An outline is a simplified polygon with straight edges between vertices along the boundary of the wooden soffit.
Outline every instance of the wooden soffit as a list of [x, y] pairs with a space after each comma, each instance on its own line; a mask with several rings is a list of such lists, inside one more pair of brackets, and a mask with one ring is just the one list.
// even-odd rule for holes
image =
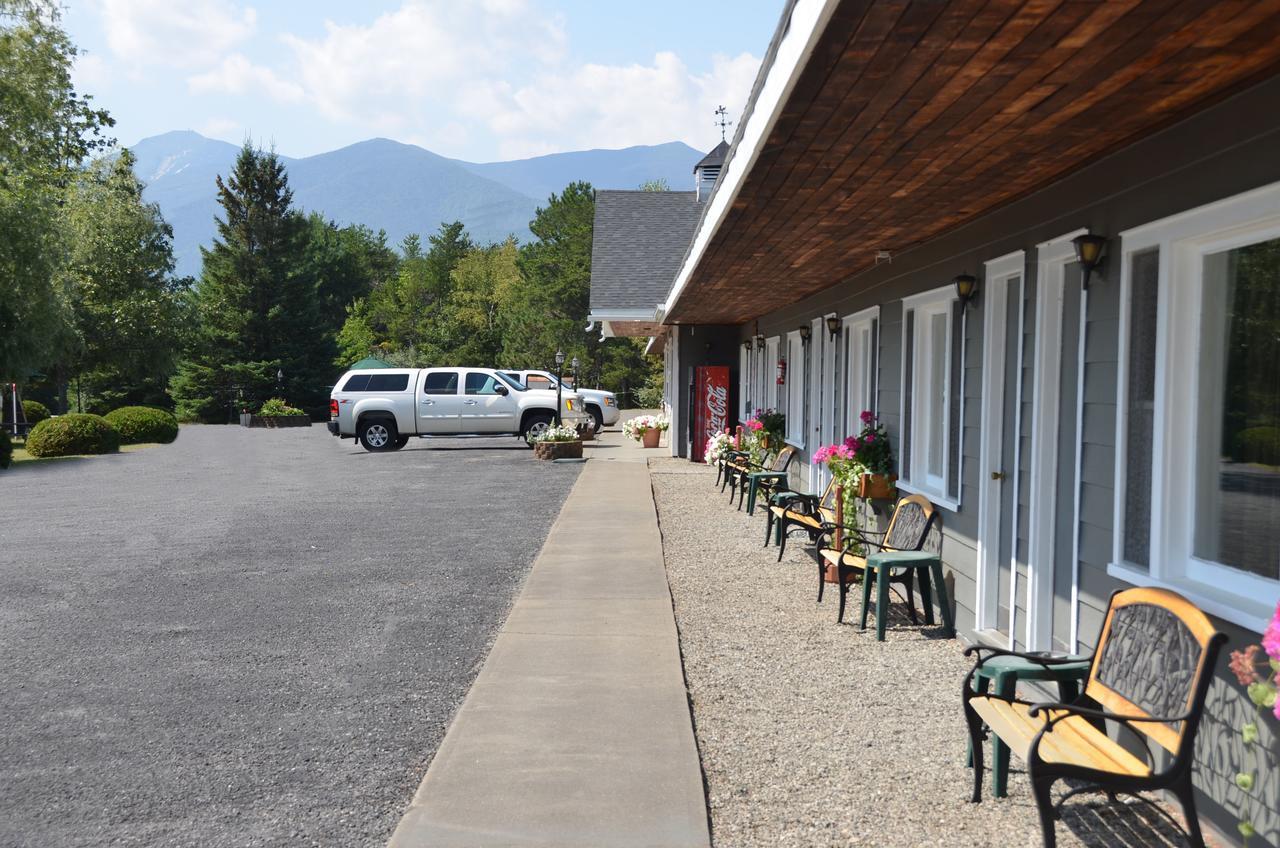
[[742, 323], [824, 289], [873, 265], [877, 248], [896, 252], [918, 245], [1065, 176], [1104, 153], [1118, 149], [1280, 70], [1280, 0], [1159, 0], [1033, 0], [914, 0], [841, 2], [799, 75], [742, 186], [667, 316], [667, 323]]
[[661, 323], [653, 321], [644, 322], [636, 321], [608, 321], [610, 334], [615, 337], [649, 337], [661, 334], [663, 330]]

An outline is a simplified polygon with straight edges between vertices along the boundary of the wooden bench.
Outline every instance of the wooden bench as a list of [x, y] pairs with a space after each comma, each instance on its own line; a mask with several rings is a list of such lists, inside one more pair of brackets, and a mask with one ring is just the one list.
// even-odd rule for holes
[[776, 525], [776, 542], [779, 548], [778, 561], [783, 557], [788, 536], [793, 529], [807, 532], [811, 542], [815, 543], [823, 531], [824, 525], [832, 525], [838, 517], [835, 502], [838, 487], [834, 478], [828, 483], [821, 496], [788, 491], [775, 494], [769, 509], [765, 540], [766, 548], [774, 534]]
[[[842, 622], [849, 585], [864, 578], [867, 556], [878, 551], [921, 551], [937, 516], [933, 504], [922, 495], [912, 495], [899, 499], [884, 534], [847, 526], [844, 521], [842, 497], [839, 492], [835, 498], [838, 517], [836, 523], [823, 527], [823, 537], [830, 543], [824, 548], [820, 537], [816, 559], [818, 570], [818, 602], [822, 600], [825, 583], [835, 583], [840, 590], [837, 622]], [[913, 593], [914, 569], [891, 579], [904, 586], [909, 616], [913, 624], [917, 623]], [[876, 614], [883, 616], [887, 612], [879, 609]]]
[[[983, 663], [995, 656], [1016, 656], [1048, 666], [1071, 660], [972, 645], [964, 652], [979, 657], [964, 683], [963, 701], [973, 751], [974, 779], [973, 802], [980, 801], [983, 769], [981, 743], [988, 731], [995, 734], [1026, 762], [1047, 848], [1056, 845], [1055, 822], [1061, 804], [1080, 791], [1105, 791], [1108, 795], [1170, 789], [1183, 807], [1191, 846], [1204, 846], [1195, 808], [1191, 781], [1195, 739], [1218, 654], [1226, 639], [1199, 609], [1176, 593], [1154, 588], [1136, 588], [1113, 593], [1082, 697], [1073, 703], [1036, 703], [974, 692], [974, 677]], [[1128, 732], [1142, 748], [1142, 756], [1135, 755], [1099, 727], [1109, 720]], [[1084, 782], [1055, 804], [1051, 797], [1051, 787], [1059, 778]], [[1153, 754], [1152, 743], [1165, 749], [1173, 758], [1161, 769]]]

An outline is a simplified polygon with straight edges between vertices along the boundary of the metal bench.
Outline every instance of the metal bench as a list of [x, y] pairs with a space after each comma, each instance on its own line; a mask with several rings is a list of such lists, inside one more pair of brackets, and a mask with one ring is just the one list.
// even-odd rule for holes
[[794, 529], [808, 533], [811, 544], [822, 534], [824, 525], [831, 525], [836, 519], [835, 499], [838, 487], [833, 477], [820, 496], [790, 491], [777, 492], [771, 499], [765, 537], [765, 547], [773, 536], [779, 548], [778, 561], [783, 557], [788, 536]]
[[[1183, 807], [1191, 846], [1204, 846], [1194, 803], [1192, 777], [1195, 739], [1218, 654], [1226, 639], [1200, 610], [1176, 593], [1154, 588], [1134, 588], [1112, 594], [1083, 695], [1100, 707], [1086, 706], [1082, 698], [1073, 703], [1036, 703], [974, 691], [974, 677], [991, 657], [1015, 656], [1047, 666], [1075, 660], [972, 645], [965, 653], [979, 658], [964, 682], [963, 701], [973, 752], [974, 774], [973, 802], [981, 801], [983, 738], [993, 732], [1026, 762], [1047, 848], [1056, 845], [1055, 823], [1061, 804], [1080, 791], [1105, 791], [1108, 795], [1170, 789]], [[1137, 756], [1099, 728], [1106, 721], [1115, 722], [1139, 743], [1143, 756]], [[1051, 797], [1051, 786], [1060, 779], [1083, 781], [1055, 804]], [[1161, 768], [1154, 755], [1152, 743], [1165, 749], [1173, 758]]]

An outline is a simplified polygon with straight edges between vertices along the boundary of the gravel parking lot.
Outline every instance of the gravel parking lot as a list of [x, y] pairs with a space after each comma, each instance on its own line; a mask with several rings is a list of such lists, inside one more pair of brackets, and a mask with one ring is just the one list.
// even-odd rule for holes
[[317, 428], [273, 431], [185, 426], [176, 444], [124, 455], [15, 467], [0, 475], [0, 798], [0, 845], [379, 845], [390, 835], [479, 666], [580, 467], [537, 462], [515, 439], [419, 441], [391, 454], [370, 454]]
[[[852, 593], [844, 625], [837, 625], [834, 590], [816, 604], [816, 569], [796, 534], [781, 564], [775, 562], [776, 548], [763, 549], [765, 519], [736, 511], [712, 484], [716, 472], [683, 460], [652, 459], [650, 466], [689, 692], [707, 787], [713, 839], [718, 846], [991, 846], [997, 848], [1040, 845], [1039, 820], [1020, 761], [1014, 760], [1009, 798], [991, 799], [989, 772], [984, 803], [971, 805], [972, 772], [965, 767], [966, 740], [960, 686], [972, 663], [961, 655], [962, 643], [942, 637], [941, 626], [910, 626], [896, 596], [885, 643], [876, 642], [874, 628], [857, 629], [860, 594]], [[1174, 846], [1186, 843], [1146, 805], [1101, 805], [1079, 801], [1070, 804], [1057, 832], [1060, 846]]]

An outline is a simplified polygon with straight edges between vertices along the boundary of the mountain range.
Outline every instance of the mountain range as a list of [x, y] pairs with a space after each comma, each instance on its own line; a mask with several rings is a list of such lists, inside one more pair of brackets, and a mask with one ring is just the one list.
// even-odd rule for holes
[[[663, 179], [674, 190], [692, 189], [692, 167], [704, 154], [680, 142], [612, 150], [585, 150], [504, 162], [476, 163], [447, 158], [416, 146], [378, 138], [304, 158], [280, 157], [287, 170], [296, 205], [306, 211], [317, 211], [340, 225], [363, 224], [375, 230], [385, 230], [393, 246], [409, 233], [432, 234], [443, 222], [462, 221], [475, 241], [485, 243], [504, 240], [509, 234], [524, 242], [532, 238], [528, 228], [537, 208], [575, 179], [588, 181], [597, 188], [631, 189], [648, 180]], [[200, 247], [210, 245], [215, 234], [214, 216], [218, 214], [215, 177], [230, 172], [239, 147], [189, 131], [174, 131], [144, 139], [131, 148], [136, 158], [136, 173], [145, 185], [144, 198], [157, 204], [173, 231], [177, 274], [199, 276], [201, 262]]]

